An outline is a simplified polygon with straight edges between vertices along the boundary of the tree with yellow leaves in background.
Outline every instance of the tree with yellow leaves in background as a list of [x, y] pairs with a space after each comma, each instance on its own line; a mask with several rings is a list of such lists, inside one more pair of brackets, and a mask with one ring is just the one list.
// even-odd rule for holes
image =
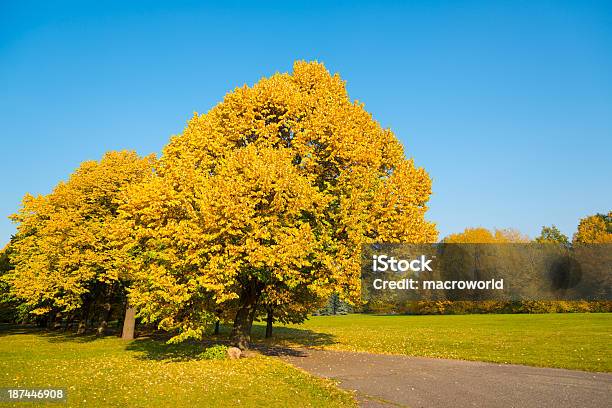
[[[465, 228], [463, 232], [451, 234], [442, 239], [442, 243], [446, 244], [444, 259], [452, 273], [447, 279], [473, 279], [480, 276], [488, 276], [489, 270], [502, 266], [512, 270], [515, 254], [511, 246], [504, 244], [525, 244], [529, 242], [529, 237], [514, 228], [488, 230], [482, 226], [472, 228]], [[447, 300], [439, 301], [424, 300], [415, 303], [415, 311], [431, 313], [476, 312], [476, 313], [502, 311], [508, 303], [490, 300], [482, 301], [453, 301]], [[459, 272], [462, 277], [457, 276]]]
[[49, 195], [35, 197], [29, 194], [24, 197], [21, 208], [12, 218], [17, 224], [17, 233], [11, 244], [10, 256], [14, 269], [5, 276], [13, 295], [24, 302], [24, 306], [34, 315], [49, 315], [52, 321], [54, 313], [62, 313], [80, 319], [82, 332], [85, 324], [95, 318], [100, 321], [100, 332], [104, 331], [114, 305], [124, 294], [126, 276], [122, 258], [124, 254], [115, 245], [110, 235], [118, 215], [119, 197], [126, 185], [139, 182], [152, 173], [153, 157], [140, 158], [135, 152], [107, 152], [100, 161], [86, 161], [71, 175], [67, 182], [60, 182]]
[[474, 228], [466, 228], [463, 232], [459, 233], [451, 234], [444, 238], [442, 242], [446, 243], [461, 244], [481, 244], [485, 243], [490, 244], [513, 243], [524, 243], [529, 242], [529, 238], [521, 233], [521, 232], [514, 229], [496, 229], [492, 232], [486, 228], [480, 227]]
[[573, 237], [573, 243], [576, 244], [612, 243], [612, 210], [607, 214], [598, 214], [586, 217], [580, 220], [577, 230]]
[[263, 303], [280, 306], [285, 302], [301, 302], [293, 293], [307, 293], [315, 297], [327, 298], [334, 291], [355, 302], [360, 294], [360, 245], [374, 241], [425, 243], [437, 241], [435, 225], [425, 220], [426, 204], [431, 193], [431, 182], [426, 172], [405, 158], [402, 146], [390, 130], [381, 128], [360, 103], [351, 101], [339, 76], [330, 74], [321, 63], [296, 62], [292, 73], [276, 74], [250, 87], [237, 88], [206, 114], [193, 116], [182, 134], [173, 138], [163, 152], [154, 179], [132, 188], [121, 210], [127, 237], [125, 251], [133, 256], [136, 280], [129, 297], [144, 320], [158, 322], [160, 327], [181, 332], [174, 340], [201, 336], [205, 325], [214, 319], [214, 310], [231, 310], [234, 316], [233, 341], [237, 346], [247, 347], [252, 323]]
[[[446, 250], [444, 260], [454, 268], [458, 265], [463, 267], [463, 273], [466, 276], [478, 275], [479, 271], [485, 271], [493, 265], [498, 265], [501, 259], [510, 268], [514, 261], [513, 256], [515, 255], [510, 246], [498, 244], [521, 244], [529, 242], [529, 238], [518, 231], [514, 229], [496, 229], [492, 231], [482, 227], [475, 228], [466, 228], [463, 232], [459, 233], [451, 234], [444, 238], [442, 242], [446, 244], [452, 244], [445, 246]], [[491, 244], [489, 245], [476, 245], [478, 244]]]

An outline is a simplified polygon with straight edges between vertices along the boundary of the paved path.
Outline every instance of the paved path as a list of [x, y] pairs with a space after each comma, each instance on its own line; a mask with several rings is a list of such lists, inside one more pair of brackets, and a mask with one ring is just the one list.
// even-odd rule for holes
[[362, 353], [309, 350], [297, 350], [289, 353], [278, 353], [282, 359], [315, 375], [338, 380], [340, 387], [357, 391], [357, 397], [363, 407], [411, 407], [514, 407], [521, 408], [536, 407], [540, 408], [551, 407], [557, 408], [572, 407], [612, 407], [612, 373], [595, 373], [558, 369], [464, 361]]

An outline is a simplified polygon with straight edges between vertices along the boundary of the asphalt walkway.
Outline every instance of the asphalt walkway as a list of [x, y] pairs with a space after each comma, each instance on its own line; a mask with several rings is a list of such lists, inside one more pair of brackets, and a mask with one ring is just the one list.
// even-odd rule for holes
[[280, 358], [317, 376], [335, 379], [343, 389], [355, 390], [362, 407], [413, 407], [515, 407], [519, 408], [612, 407], [612, 373], [593, 373], [570, 370], [477, 362], [363, 353], [312, 350], [295, 350], [289, 353], [279, 353]]

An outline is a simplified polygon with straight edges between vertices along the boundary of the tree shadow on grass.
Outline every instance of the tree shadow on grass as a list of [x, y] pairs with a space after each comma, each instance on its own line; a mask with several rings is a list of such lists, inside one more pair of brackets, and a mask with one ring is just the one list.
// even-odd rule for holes
[[46, 338], [51, 342], [77, 341], [80, 342], [89, 342], [101, 338], [100, 336], [96, 336], [92, 334], [78, 335], [71, 332], [65, 332], [60, 329], [56, 330], [52, 330], [45, 328], [41, 328], [37, 326], [28, 324], [0, 324], [0, 337], [7, 336], [24, 334], [41, 336]]
[[[139, 338], [127, 344], [126, 350], [139, 353], [136, 358], [141, 359], [172, 362], [196, 360], [201, 359], [200, 355], [207, 348], [218, 344], [230, 346], [229, 334], [232, 329], [228, 326], [221, 326], [221, 335], [208, 337], [200, 341], [187, 341], [177, 344], [168, 344], [167, 341], [171, 336], [165, 333], [157, 333], [145, 338]], [[252, 340], [249, 353], [254, 352], [268, 356], [307, 356], [303, 348], [320, 347], [336, 343], [333, 335], [326, 333], [318, 333], [311, 330], [303, 329], [280, 327], [274, 329], [275, 336], [269, 339], [264, 338], [265, 326], [253, 325]]]
[[62, 330], [43, 330], [37, 333], [37, 334], [46, 338], [49, 342], [54, 343], [70, 342], [83, 343], [88, 343], [107, 338], [116, 338], [117, 336], [112, 334], [102, 335], [97, 335], [90, 333], [82, 334], [78, 334], [70, 332], [65, 332]]
[[53, 343], [58, 342], [73, 342], [86, 343], [106, 338], [117, 337], [116, 332], [109, 330], [106, 335], [97, 335], [94, 333], [89, 332], [85, 334], [77, 334], [73, 332], [60, 329], [53, 329], [41, 328], [34, 325], [26, 324], [0, 324], [0, 337], [14, 335], [25, 334], [36, 335], [44, 338]]
[[[136, 358], [140, 359], [160, 361], [188, 361], [201, 359], [200, 354], [204, 352], [206, 348], [218, 344], [230, 346], [229, 334], [231, 330], [231, 326], [222, 326], [220, 335], [207, 337], [201, 341], [187, 341], [177, 344], [168, 344], [171, 334], [156, 332], [125, 343], [125, 350], [137, 353]], [[312, 348], [318, 348], [336, 343], [334, 335], [305, 329], [282, 327], [274, 327], [274, 337], [265, 340], [265, 325], [259, 324], [254, 324], [252, 334], [251, 349], [258, 353], [269, 356], [306, 356], [303, 349]], [[0, 324], [0, 337], [4, 336], [22, 334], [34, 334], [46, 338], [49, 342], [58, 343], [70, 342], [87, 343], [106, 338], [116, 337], [116, 335], [100, 336], [93, 334], [78, 335], [73, 333], [60, 330], [48, 330], [26, 325], [10, 325]]]
[[292, 328], [282, 326], [273, 328], [273, 337], [269, 339], [265, 339], [265, 325], [257, 324], [253, 326], [252, 336], [255, 341], [262, 342], [269, 345], [288, 344], [296, 347], [311, 348], [320, 348], [326, 346], [332, 345], [337, 343], [335, 336], [329, 333], [317, 332], [308, 329]]
[[281, 357], [285, 356], [300, 357], [305, 357], [308, 355], [304, 349], [302, 349], [291, 347], [271, 344], [261, 343], [254, 343], [250, 345], [250, 349], [255, 351], [261, 354], [266, 356]]
[[0, 337], [8, 336], [13, 335], [25, 334], [42, 333], [44, 330], [32, 325], [23, 325], [4, 323], [0, 323]]
[[216, 344], [222, 344], [225, 342], [220, 340], [187, 341], [177, 344], [169, 344], [162, 340], [158, 335], [154, 338], [149, 337], [136, 339], [130, 342], [126, 346], [126, 350], [138, 353], [135, 357], [142, 360], [167, 361], [172, 362], [198, 360], [202, 358], [199, 355], [205, 351], [205, 349]]

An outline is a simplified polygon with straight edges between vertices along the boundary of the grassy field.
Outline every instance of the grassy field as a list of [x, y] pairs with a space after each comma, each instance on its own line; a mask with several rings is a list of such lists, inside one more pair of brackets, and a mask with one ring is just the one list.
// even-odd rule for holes
[[[612, 314], [547, 314], [525, 315], [514, 314], [486, 315], [407, 316], [348, 315], [344, 316], [314, 317], [302, 325], [291, 325], [275, 329], [276, 342], [320, 347], [329, 349], [373, 352], [456, 359], [475, 360], [594, 371], [612, 372]], [[263, 327], [259, 326], [257, 331], [261, 337]]]
[[[148, 339], [125, 342], [114, 337], [98, 338], [90, 336], [81, 337], [0, 325], [0, 387], [64, 387], [68, 389], [70, 406], [190, 407], [195, 406], [257, 406], [284, 407], [296, 402], [305, 407], [346, 407], [356, 405], [353, 396], [338, 389], [332, 382], [313, 377], [272, 357], [256, 356], [238, 361], [224, 360], [203, 360], [198, 357], [204, 346], [191, 344], [169, 346], [160, 341]], [[255, 326], [255, 340], [276, 345], [314, 346], [322, 348], [522, 364], [596, 371], [612, 372], [612, 314], [544, 314], [536, 315], [381, 316], [357, 315], [312, 318], [303, 325], [291, 325], [275, 328], [275, 338], [263, 341], [263, 325]]]
[[[0, 387], [67, 387], [69, 406], [164, 407], [183, 407], [206, 406], [222, 407], [245, 406], [285, 407], [298, 401], [301, 407], [355, 407], [353, 396], [340, 390], [331, 382], [313, 377], [274, 358], [261, 356], [238, 360], [200, 360], [195, 357], [202, 349], [193, 345], [167, 346], [161, 342], [145, 339], [128, 342], [112, 337], [103, 338], [66, 336], [57, 334], [0, 327]], [[30, 404], [19, 403], [20, 408]]]

